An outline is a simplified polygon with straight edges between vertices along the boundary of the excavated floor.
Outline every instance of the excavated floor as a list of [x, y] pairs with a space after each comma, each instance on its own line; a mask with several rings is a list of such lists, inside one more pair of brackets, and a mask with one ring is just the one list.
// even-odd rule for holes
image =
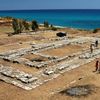
[[[88, 63], [95, 59], [96, 57], [100, 57], [100, 49], [99, 47], [97, 48], [94, 47], [94, 51], [91, 55], [89, 45], [91, 40], [91, 43], [94, 43], [94, 40], [96, 40], [96, 38], [82, 37], [75, 37], [77, 38], [70, 39], [60, 40], [52, 43], [48, 43], [32, 45], [32, 47], [19, 49], [17, 50], [9, 51], [1, 53], [0, 54], [0, 61], [1, 63], [0, 68], [3, 66], [5, 68], [4, 72], [0, 71], [0, 79], [6, 82], [14, 85], [24, 89], [26, 90], [30, 90], [39, 86], [42, 84], [51, 80], [58, 77], [60, 75], [65, 72], [75, 68], [80, 67], [80, 66]], [[26, 73], [22, 75], [24, 79], [26, 78], [25, 76], [31, 73], [33, 78], [36, 77], [36, 80], [31, 82], [26, 82], [18, 79], [19, 78], [12, 77], [10, 72], [14, 73], [11, 71], [13, 70], [18, 70], [18, 68], [20, 73]], [[81, 94], [78, 96], [82, 95], [88, 94], [88, 92], [89, 90], [82, 87], [76, 87], [71, 89], [70, 88], [67, 92], [71, 95], [71, 94], [74, 95]], [[9, 72], [6, 68], [7, 66], [11, 68], [13, 69], [9, 69]], [[100, 39], [99, 40], [100, 42]], [[5, 73], [7, 74], [4, 74]]]

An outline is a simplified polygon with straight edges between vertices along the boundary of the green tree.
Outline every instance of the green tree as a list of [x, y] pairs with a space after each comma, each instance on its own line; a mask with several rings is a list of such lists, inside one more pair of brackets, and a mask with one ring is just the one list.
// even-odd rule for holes
[[50, 27], [52, 28], [53, 26], [51, 23]]
[[51, 24], [50, 27], [51, 30], [56, 31], [58, 29]]
[[32, 23], [32, 30], [34, 30], [38, 29], [38, 25], [37, 21], [33, 20]]
[[23, 25], [22, 20], [17, 19], [13, 19], [12, 23], [13, 29], [15, 34], [18, 34], [22, 32], [24, 28]]
[[25, 20], [23, 20], [23, 25], [25, 30], [29, 30], [29, 23]]
[[100, 29], [96, 28], [98, 29], [94, 29], [93, 32], [93, 33], [97, 33], [98, 31], [99, 29], [100, 31]]
[[22, 33], [24, 29], [23, 22], [22, 20], [19, 20], [19, 33]]
[[44, 27], [48, 28], [49, 27], [49, 23], [46, 21], [44, 21]]
[[13, 18], [15, 19], [12, 20], [12, 24], [15, 35], [16, 34], [20, 33], [19, 32], [19, 26], [18, 19]]

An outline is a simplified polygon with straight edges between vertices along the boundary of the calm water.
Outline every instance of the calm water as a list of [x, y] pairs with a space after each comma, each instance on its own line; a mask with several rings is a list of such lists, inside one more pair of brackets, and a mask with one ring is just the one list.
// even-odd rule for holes
[[38, 21], [40, 23], [44, 23], [42, 22], [47, 21], [51, 24], [59, 26], [69, 27], [76, 28], [87, 29], [91, 29], [100, 28], [100, 10], [19, 10], [21, 11], [17, 10], [19, 11], [0, 11], [0, 16], [10, 16], [18, 18], [22, 18], [30, 21], [34, 19]]

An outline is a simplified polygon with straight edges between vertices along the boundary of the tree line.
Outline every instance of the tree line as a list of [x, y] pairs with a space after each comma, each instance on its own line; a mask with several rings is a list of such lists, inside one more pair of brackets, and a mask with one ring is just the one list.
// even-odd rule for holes
[[[18, 34], [23, 32], [24, 31], [29, 31], [31, 29], [33, 31], [37, 31], [39, 29], [39, 25], [37, 21], [35, 20], [34, 19], [31, 23], [25, 20], [13, 18], [12, 21], [12, 25], [14, 32], [14, 34]], [[56, 28], [52, 25], [48, 25], [50, 24], [46, 21], [44, 21], [44, 27], [47, 28], [48, 28], [52, 30], [56, 30]]]

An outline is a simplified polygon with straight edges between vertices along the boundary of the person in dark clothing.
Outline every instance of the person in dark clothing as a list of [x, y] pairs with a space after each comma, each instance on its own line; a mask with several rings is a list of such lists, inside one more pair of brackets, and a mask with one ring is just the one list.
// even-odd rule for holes
[[98, 40], [95, 41], [95, 46], [98, 47]]
[[93, 44], [91, 44], [90, 47], [90, 52], [93, 53]]
[[98, 69], [99, 74], [100, 72], [100, 62], [99, 60]]
[[95, 67], [96, 67], [95, 71], [98, 71], [99, 67], [99, 61], [97, 59], [96, 63]]

